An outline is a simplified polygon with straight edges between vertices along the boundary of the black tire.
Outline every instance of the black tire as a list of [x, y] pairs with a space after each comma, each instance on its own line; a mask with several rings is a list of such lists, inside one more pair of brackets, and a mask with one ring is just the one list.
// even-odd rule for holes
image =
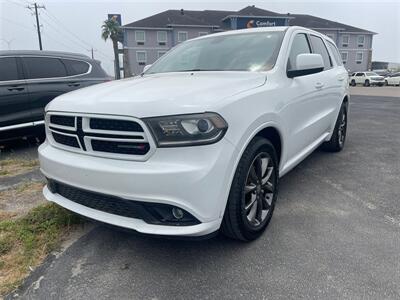
[[[231, 238], [246, 241], [251, 241], [258, 238], [266, 229], [271, 219], [277, 197], [279, 176], [277, 155], [274, 147], [267, 139], [260, 137], [255, 137], [250, 143], [244, 152], [239, 163], [233, 180], [228, 199], [221, 228], [222, 233]], [[254, 184], [257, 180], [252, 181], [255, 175], [259, 179], [258, 184]], [[266, 186], [264, 188], [263, 181], [267, 178]], [[255, 217], [250, 219], [250, 213]], [[265, 158], [267, 158], [267, 162], [265, 167]], [[258, 177], [259, 173], [262, 176]]]
[[354, 86], [352, 87], [356, 86], [356, 83], [354, 79], [352, 80], [351, 81], [351, 86]]
[[385, 86], [388, 86], [389, 85], [387, 80], [385, 80]]
[[366, 80], [365, 81], [364, 86], [367, 87], [371, 86], [370, 85], [370, 81], [368, 79]]
[[346, 103], [343, 103], [339, 112], [338, 118], [337, 118], [335, 126], [334, 131], [330, 140], [322, 144], [322, 149], [329, 152], [340, 152], [344, 147], [346, 137], [347, 129], [347, 108]]

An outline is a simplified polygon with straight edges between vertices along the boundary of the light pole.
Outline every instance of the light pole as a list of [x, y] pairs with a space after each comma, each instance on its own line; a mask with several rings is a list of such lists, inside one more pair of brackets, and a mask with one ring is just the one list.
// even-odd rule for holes
[[0, 39], [2, 41], [6, 43], [7, 43], [8, 49], [9, 51], [11, 49], [11, 45], [10, 47], [11, 43], [16, 39], [12, 39], [8, 40], [1, 38], [3, 39]]

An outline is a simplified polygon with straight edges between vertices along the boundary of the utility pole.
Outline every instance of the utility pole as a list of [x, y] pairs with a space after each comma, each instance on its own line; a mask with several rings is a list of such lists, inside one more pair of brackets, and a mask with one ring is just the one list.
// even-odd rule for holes
[[27, 8], [31, 10], [34, 10], [34, 13], [36, 17], [36, 24], [38, 36], [39, 46], [40, 50], [43, 50], [41, 36], [40, 27], [39, 18], [38, 9], [45, 9], [45, 6], [41, 5], [37, 5], [37, 3], [32, 4], [34, 5], [28, 5]]
[[94, 52], [97, 51], [97, 49], [96, 51], [93, 47], [90, 49], [86, 51], [90, 51], [91, 52], [91, 56], [93, 60], [94, 58]]

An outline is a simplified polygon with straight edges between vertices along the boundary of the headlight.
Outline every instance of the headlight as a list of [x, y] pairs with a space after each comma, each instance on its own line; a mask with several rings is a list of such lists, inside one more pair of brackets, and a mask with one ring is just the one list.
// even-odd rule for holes
[[150, 128], [156, 140], [158, 147], [169, 147], [186, 146], [211, 144], [220, 140], [224, 135], [228, 127], [226, 122], [218, 113], [211, 113], [179, 115], [158, 117], [143, 119]]

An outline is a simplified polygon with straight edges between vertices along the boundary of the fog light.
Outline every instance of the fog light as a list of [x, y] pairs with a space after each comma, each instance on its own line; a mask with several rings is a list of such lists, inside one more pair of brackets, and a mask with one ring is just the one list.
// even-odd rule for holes
[[174, 218], [178, 219], [178, 220], [183, 218], [184, 214], [184, 212], [180, 209], [175, 207], [173, 208], [172, 209], [172, 214], [174, 217]]

